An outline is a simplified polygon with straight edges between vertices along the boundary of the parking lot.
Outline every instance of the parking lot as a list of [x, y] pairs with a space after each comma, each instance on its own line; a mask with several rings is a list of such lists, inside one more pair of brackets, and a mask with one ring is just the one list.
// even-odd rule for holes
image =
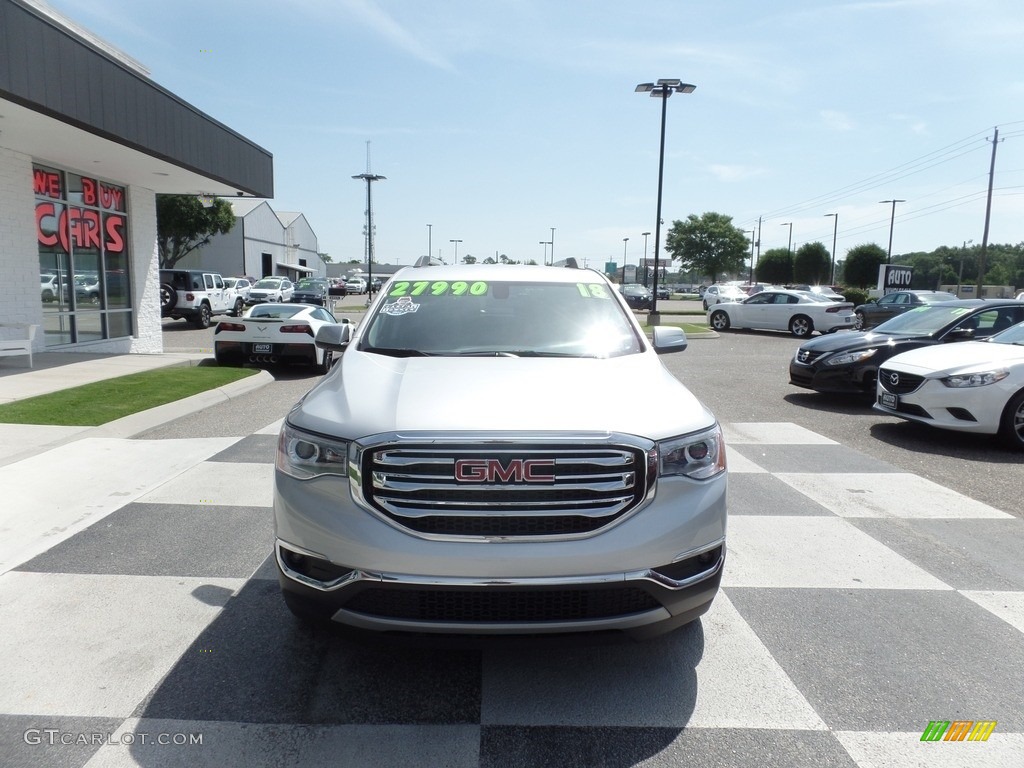
[[[129, 440], [81, 440], [61, 451], [5, 468], [1, 480], [25, 506], [72, 502], [43, 493], [37, 474], [55, 466], [87, 466], [103, 453], [104, 498], [90, 499], [93, 524], [49, 535], [49, 547], [0, 579], [4, 625], [0, 653], [9, 660], [0, 708], [0, 765], [183, 765], [712, 766], [1018, 766], [1024, 762], [1024, 692], [1018, 666], [1024, 651], [1024, 525], [1019, 517], [1024, 461], [984, 440], [937, 432], [877, 414], [863, 403], [801, 391], [787, 384], [787, 362], [800, 342], [784, 333], [739, 332], [692, 340], [688, 351], [664, 358], [670, 369], [713, 409], [726, 430], [731, 469], [729, 550], [722, 590], [709, 614], [673, 635], [643, 644], [537, 646], [530, 642], [459, 650], [413, 644], [370, 646], [297, 626], [282, 604], [274, 574], [270, 494], [277, 423], [317, 378], [301, 370], [277, 371], [274, 383], [213, 411], [182, 418]], [[924, 743], [920, 734], [933, 721], [996, 721], [986, 743]], [[166, 349], [207, 349], [213, 334], [180, 324], [165, 328]], [[671, 409], [672, 403], [649, 403], [641, 381], [610, 408]], [[529, 397], [573, 397], [545, 381]]]

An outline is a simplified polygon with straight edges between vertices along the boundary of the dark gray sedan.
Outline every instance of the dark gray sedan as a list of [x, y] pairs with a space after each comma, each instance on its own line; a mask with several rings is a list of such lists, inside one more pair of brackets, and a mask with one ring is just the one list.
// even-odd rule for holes
[[955, 295], [947, 292], [916, 290], [908, 290], [889, 293], [878, 299], [871, 299], [866, 303], [855, 307], [855, 327], [859, 330], [871, 328], [897, 315], [914, 308], [957, 299]]

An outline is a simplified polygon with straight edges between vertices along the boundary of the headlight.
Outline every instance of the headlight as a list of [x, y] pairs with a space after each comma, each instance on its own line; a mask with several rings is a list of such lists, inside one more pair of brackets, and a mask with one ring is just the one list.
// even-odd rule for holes
[[832, 366], [853, 364], [868, 359], [876, 353], [878, 349], [868, 349], [848, 352], [837, 355], [826, 360], [824, 364]]
[[952, 388], [965, 388], [985, 386], [995, 383], [1003, 379], [1009, 375], [1008, 369], [995, 369], [995, 370], [973, 373], [967, 373], [945, 377], [939, 380], [946, 386]]
[[695, 479], [708, 479], [724, 471], [726, 467], [725, 445], [720, 427], [716, 424], [713, 428], [702, 433], [659, 442], [659, 476], [682, 475]]
[[347, 473], [347, 460], [348, 442], [336, 441], [302, 432], [290, 426], [286, 421], [279, 436], [276, 459], [276, 469], [300, 480], [308, 479], [323, 475], [335, 475], [345, 477]]

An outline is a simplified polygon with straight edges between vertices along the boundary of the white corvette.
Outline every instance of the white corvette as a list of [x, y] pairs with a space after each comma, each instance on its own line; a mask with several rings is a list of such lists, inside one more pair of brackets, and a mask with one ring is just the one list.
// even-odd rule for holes
[[853, 329], [855, 321], [852, 303], [832, 301], [818, 294], [793, 290], [769, 289], [737, 302], [728, 301], [711, 306], [708, 312], [708, 323], [716, 332], [739, 328], [748, 329], [787, 330], [797, 338], [806, 338], [816, 330], [822, 333], [828, 333], [842, 328]]
[[315, 347], [314, 338], [320, 327], [340, 322], [329, 312], [321, 307], [312, 305], [267, 303], [254, 306], [241, 317], [219, 322], [214, 331], [214, 345], [215, 359], [219, 365], [242, 364], [246, 363], [262, 365], [298, 363], [314, 366], [319, 373], [327, 373], [332, 363], [332, 352]]
[[878, 371], [876, 409], [891, 415], [950, 430], [998, 435], [1008, 447], [1024, 450], [1024, 322], [981, 341], [933, 345], [904, 352], [889, 359]]

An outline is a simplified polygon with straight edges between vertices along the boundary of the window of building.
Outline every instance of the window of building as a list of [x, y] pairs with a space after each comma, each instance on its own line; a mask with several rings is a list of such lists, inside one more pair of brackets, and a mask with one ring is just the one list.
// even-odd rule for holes
[[126, 188], [99, 179], [36, 164], [33, 169], [41, 295], [44, 319], [43, 327], [46, 346], [52, 346], [131, 336], [133, 328]]

